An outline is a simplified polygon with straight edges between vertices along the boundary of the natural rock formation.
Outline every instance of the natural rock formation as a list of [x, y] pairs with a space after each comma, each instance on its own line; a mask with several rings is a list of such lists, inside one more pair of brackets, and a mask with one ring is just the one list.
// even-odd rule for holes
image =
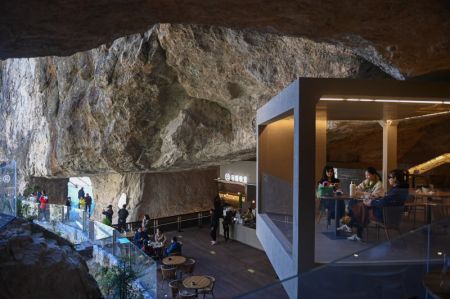
[[18, 220], [0, 230], [0, 279], [1, 283], [0, 298], [15, 298], [19, 299], [38, 298], [100, 298], [101, 294], [95, 281], [89, 274], [86, 264], [80, 255], [69, 246], [60, 244], [55, 240], [44, 237], [42, 233], [33, 233], [30, 224]]
[[144, 172], [196, 168], [255, 157], [255, 115], [258, 108], [297, 77], [376, 78], [388, 76], [348, 49], [305, 39], [212, 27], [159, 25], [142, 34], [125, 37], [98, 48], [66, 57], [49, 57], [26, 59], [11, 59], [1, 62], [0, 97], [0, 140], [6, 156], [18, 160], [20, 177], [34, 176], [61, 177], [107, 173]]
[[[331, 122], [327, 131], [327, 161], [347, 168], [352, 167], [365, 168], [369, 166], [374, 166], [381, 170], [382, 154], [382, 127], [376, 122]], [[450, 133], [449, 129], [450, 119], [449, 113], [440, 116], [426, 117], [401, 121], [398, 126], [398, 164], [405, 167], [411, 167], [429, 160], [450, 151]]]
[[233, 28], [254, 29], [265, 32], [275, 32], [287, 35], [303, 36], [320, 41], [330, 41], [343, 44], [356, 49], [379, 65], [393, 64], [405, 75], [417, 75], [442, 70], [450, 70], [450, 28], [448, 24], [450, 5], [447, 0], [385, 1], [362, 0], [358, 1], [321, 1], [305, 0], [291, 1], [287, 0], [271, 1], [229, 1], [215, 2], [195, 0], [191, 1], [90, 1], [50, 1], [34, 0], [18, 1], [7, 0], [0, 3], [0, 10], [4, 12], [0, 21], [0, 58], [17, 57], [30, 57], [52, 55], [69, 55], [81, 50], [87, 50], [127, 34], [145, 32], [150, 25], [161, 22], [228, 26]]
[[129, 222], [142, 220], [143, 215], [148, 214], [151, 219], [170, 216], [190, 213], [207, 210], [213, 207], [213, 200], [217, 193], [217, 185], [213, 180], [219, 176], [218, 168], [215, 167], [208, 169], [178, 172], [156, 173], [141, 174], [137, 173], [129, 174], [111, 174], [99, 175], [91, 177], [96, 197], [96, 207], [94, 215], [94, 219], [102, 220], [101, 209], [105, 208], [108, 204], [112, 204], [114, 212], [113, 223], [117, 223], [118, 200], [122, 192], [127, 195], [127, 206], [130, 213], [127, 221]]

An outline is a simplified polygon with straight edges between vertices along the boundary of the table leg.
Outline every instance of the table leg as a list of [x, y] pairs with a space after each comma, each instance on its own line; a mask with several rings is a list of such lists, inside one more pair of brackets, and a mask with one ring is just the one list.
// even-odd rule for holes
[[335, 231], [334, 229], [335, 233], [335, 237], [338, 237], [339, 233], [337, 229], [339, 226], [340, 221], [338, 213], [338, 200], [334, 200], [335, 202]]

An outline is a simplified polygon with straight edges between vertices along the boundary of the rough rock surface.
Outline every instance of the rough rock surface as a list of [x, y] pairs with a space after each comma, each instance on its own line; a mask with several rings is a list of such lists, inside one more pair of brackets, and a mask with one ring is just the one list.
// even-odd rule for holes
[[69, 55], [81, 50], [87, 50], [125, 35], [145, 31], [150, 25], [161, 22], [191, 24], [220, 25], [234, 28], [251, 29], [267, 32], [276, 32], [287, 35], [303, 36], [320, 41], [331, 41], [355, 48], [368, 58], [374, 59], [381, 65], [388, 61], [400, 69], [404, 75], [417, 75], [442, 70], [450, 70], [450, 28], [449, 24], [450, 2], [446, 0], [384, 1], [365, 0], [355, 1], [317, 1], [313, 0], [245, 1], [234, 0], [218, 2], [196, 0], [190, 1], [93, 1], [5, 0], [0, 5], [0, 10], [5, 12], [0, 21], [0, 58], [17, 57], [28, 57], [52, 55]]
[[127, 194], [127, 207], [130, 213], [127, 222], [140, 221], [145, 214], [149, 215], [151, 219], [170, 216], [190, 213], [207, 210], [213, 207], [213, 200], [217, 192], [217, 185], [213, 180], [219, 176], [219, 171], [217, 167], [212, 168], [178, 172], [156, 173], [141, 174], [137, 173], [120, 175], [118, 174], [111, 174], [99, 175], [91, 177], [96, 197], [96, 207], [94, 217], [97, 221], [103, 218], [101, 214], [103, 208], [107, 207], [108, 204], [112, 204], [114, 212], [113, 223], [117, 223], [118, 200], [121, 193]]
[[125, 37], [95, 49], [66, 57], [49, 57], [25, 59], [9, 59], [0, 63], [1, 72], [0, 83], [0, 142], [7, 158], [18, 160], [20, 176], [61, 177], [107, 173], [142, 172], [187, 169], [255, 157], [255, 117], [257, 109], [297, 77], [370, 78], [384, 78], [386, 74], [348, 49], [299, 38], [239, 31], [215, 27], [159, 25], [142, 34]]
[[67, 245], [60, 245], [54, 240], [46, 238], [40, 233], [33, 233], [28, 223], [22, 223], [19, 219], [0, 230], [0, 279], [1, 283], [0, 298], [15, 298], [19, 299], [38, 298], [100, 298], [101, 294], [95, 281], [89, 274], [87, 266], [82, 257]]
[[[376, 122], [330, 122], [327, 131], [327, 160], [336, 165], [341, 165], [348, 168], [352, 167], [365, 168], [369, 166], [374, 166], [381, 170], [382, 156], [382, 127]], [[398, 126], [398, 150], [397, 152], [398, 164], [404, 167], [411, 167], [429, 160], [445, 153], [448, 153], [450, 149], [450, 114], [441, 116], [427, 117], [401, 121]]]

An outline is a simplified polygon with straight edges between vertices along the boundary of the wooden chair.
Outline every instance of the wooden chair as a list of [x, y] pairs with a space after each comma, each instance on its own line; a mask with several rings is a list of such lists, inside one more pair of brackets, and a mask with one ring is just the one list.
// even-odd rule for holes
[[193, 299], [197, 298], [197, 295], [194, 293], [187, 290], [181, 290], [179, 293], [179, 298], [182, 299]]
[[206, 278], [207, 276], [210, 280], [210, 285], [208, 287], [201, 289], [198, 290], [198, 294], [203, 294], [203, 298], [205, 298], [206, 295], [212, 295], [213, 299], [214, 299], [214, 291], [213, 293], [215, 282], [215, 278], [212, 276], [205, 275]]
[[162, 285], [162, 289], [164, 289], [164, 281], [169, 280], [167, 281], [175, 280], [176, 278], [176, 267], [171, 267], [163, 265], [161, 265], [161, 269], [162, 279], [163, 280]]
[[174, 280], [169, 282], [169, 287], [171, 291], [171, 298], [174, 299], [178, 298], [179, 296], [179, 292], [182, 288], [182, 281], [180, 280]]
[[[383, 222], [375, 221], [371, 220], [369, 224], [373, 224], [377, 230], [377, 240], [379, 240], [379, 232], [380, 228], [384, 229], [387, 239], [390, 240], [389, 231], [391, 229], [397, 230], [398, 233], [401, 234], [400, 228], [400, 224], [402, 219], [402, 217], [404, 210], [404, 205], [400, 206], [391, 206], [383, 207]], [[368, 229], [367, 231], [367, 240], [368, 238]]]
[[415, 227], [416, 223], [416, 216], [418, 211], [421, 211], [423, 214], [423, 218], [424, 224], [426, 221], [426, 207], [424, 203], [424, 201], [427, 199], [422, 196], [414, 195], [405, 202], [405, 207], [408, 213], [408, 222], [410, 219], [411, 215], [413, 215], [413, 224]]
[[196, 264], [196, 260], [190, 258], [186, 260], [186, 261], [181, 267], [182, 274], [191, 275], [192, 275]]

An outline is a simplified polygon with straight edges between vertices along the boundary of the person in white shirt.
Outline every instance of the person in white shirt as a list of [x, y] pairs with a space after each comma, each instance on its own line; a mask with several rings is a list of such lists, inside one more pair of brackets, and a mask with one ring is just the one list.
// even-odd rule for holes
[[379, 175], [374, 167], [368, 167], [365, 172], [365, 177], [366, 179], [360, 184], [356, 187], [358, 191], [363, 192], [368, 195], [370, 199], [379, 198], [379, 197], [383, 197], [385, 193], [384, 190], [381, 179], [380, 175]]

